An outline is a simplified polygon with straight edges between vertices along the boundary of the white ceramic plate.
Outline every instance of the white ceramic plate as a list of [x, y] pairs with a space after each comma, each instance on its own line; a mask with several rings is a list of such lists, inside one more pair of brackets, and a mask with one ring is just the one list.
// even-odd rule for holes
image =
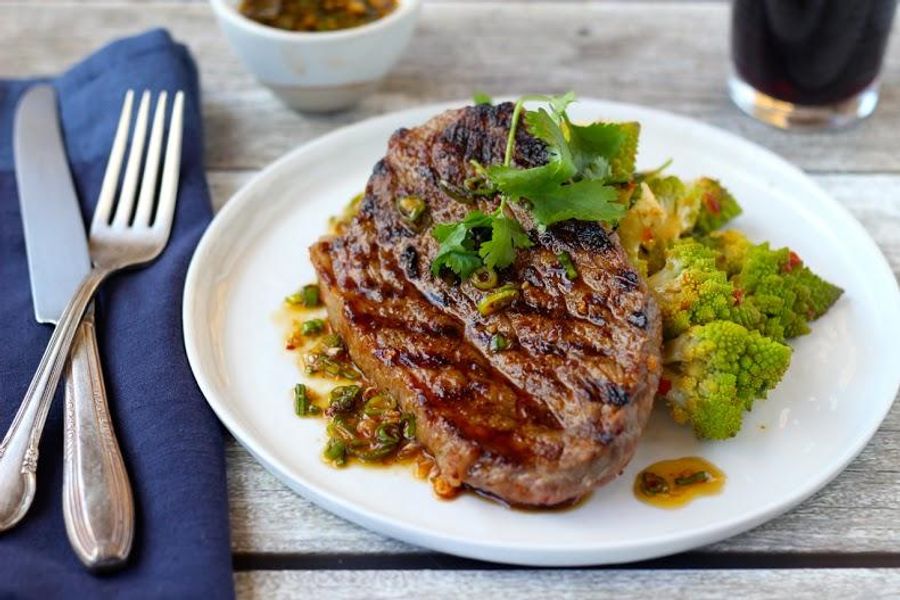
[[[297, 492], [334, 513], [383, 534], [440, 551], [486, 560], [531, 565], [578, 565], [632, 561], [664, 555], [715, 542], [751, 528], [795, 506], [830, 481], [858, 454], [883, 420], [897, 392], [900, 360], [900, 296], [893, 274], [872, 240], [850, 214], [800, 171], [763, 148], [693, 120], [637, 106], [582, 99], [570, 111], [575, 119], [639, 120], [643, 125], [639, 164], [646, 169], [673, 157], [671, 172], [688, 178], [706, 174], [720, 178], [738, 198], [746, 211], [734, 224], [754, 239], [792, 246], [815, 271], [847, 290], [835, 307], [814, 325], [812, 334], [795, 340], [793, 363], [781, 385], [747, 415], [741, 435], [727, 442], [698, 442], [658, 407], [628, 468], [618, 480], [600, 489], [583, 505], [565, 512], [529, 513], [510, 510], [467, 494], [453, 501], [436, 500], [428, 484], [411, 476], [409, 468], [375, 469], [355, 467], [335, 471], [319, 458], [325, 438], [323, 420], [294, 417], [290, 390], [300, 377], [295, 355], [283, 350], [285, 325], [274, 317], [284, 296], [315, 277], [306, 248], [325, 231], [328, 217], [341, 211], [348, 199], [363, 189], [374, 163], [384, 154], [388, 137], [397, 127], [418, 125], [451, 105], [429, 106], [383, 116], [335, 132], [294, 150], [256, 176], [228, 202], [206, 233], [195, 254], [187, 278], [183, 310], [185, 345], [196, 378], [211, 407], [236, 438], [266, 467]], [[630, 487], [638, 470], [657, 460], [690, 455], [704, 456], [723, 469], [729, 478], [722, 494], [698, 500], [677, 511], [657, 509], [635, 500]]]

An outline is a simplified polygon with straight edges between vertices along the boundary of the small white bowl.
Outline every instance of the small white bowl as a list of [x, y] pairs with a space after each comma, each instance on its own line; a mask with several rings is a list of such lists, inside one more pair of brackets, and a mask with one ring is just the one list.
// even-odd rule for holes
[[371, 23], [353, 28], [324, 32], [293, 32], [262, 25], [242, 15], [237, 8], [240, 0], [210, 0], [220, 25], [234, 51], [259, 82], [271, 89], [284, 103], [297, 110], [313, 112], [327, 112], [348, 108], [370, 93], [399, 58], [410, 40], [421, 5], [421, 0], [398, 0], [398, 5], [392, 13]]

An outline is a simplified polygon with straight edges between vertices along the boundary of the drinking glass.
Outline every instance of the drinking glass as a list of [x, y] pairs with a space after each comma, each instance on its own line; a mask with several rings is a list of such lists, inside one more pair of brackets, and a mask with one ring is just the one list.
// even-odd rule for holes
[[731, 46], [734, 69], [729, 82], [730, 97], [744, 112], [762, 121], [781, 128], [831, 128], [852, 124], [870, 115], [878, 104], [879, 76], [898, 0], [733, 0]]

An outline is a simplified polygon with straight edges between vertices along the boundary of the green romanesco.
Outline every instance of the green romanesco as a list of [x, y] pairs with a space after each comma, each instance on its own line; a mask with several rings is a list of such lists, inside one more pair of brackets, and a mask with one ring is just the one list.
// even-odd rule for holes
[[842, 290], [819, 277], [806, 267], [797, 254], [787, 248], [772, 250], [768, 243], [753, 245], [738, 231], [715, 232], [702, 241], [719, 252], [719, 266], [728, 272], [735, 291], [736, 305], [732, 320], [780, 341], [809, 333], [808, 323], [824, 314], [842, 294]]
[[696, 238], [701, 242], [713, 249], [718, 253], [717, 265], [723, 270], [731, 277], [740, 271], [748, 251], [752, 244], [740, 231], [731, 229], [713, 232], [707, 236]]
[[678, 240], [669, 250], [665, 266], [648, 278], [648, 284], [657, 299], [662, 316], [664, 337], [668, 340], [679, 335], [694, 325], [700, 325], [718, 320], [730, 320], [735, 302], [734, 290], [725, 273], [716, 266], [717, 252], [690, 238]]
[[692, 327], [675, 339], [667, 343], [664, 349], [664, 372], [659, 394], [666, 399], [676, 422], [691, 425], [697, 437], [705, 439], [726, 439], [735, 435], [741, 427], [743, 412], [751, 409], [755, 399], [766, 397], [768, 391], [778, 384], [790, 364], [791, 348], [732, 322], [716, 321], [707, 324]]
[[[649, 265], [652, 256], [664, 256], [664, 242], [660, 240], [657, 232], [661, 230], [666, 220], [666, 213], [646, 183], [642, 183], [634, 192], [636, 199], [620, 221], [617, 230], [621, 244], [633, 265], [646, 277], [651, 271]], [[654, 262], [659, 259], [653, 258]]]
[[638, 178], [638, 185], [630, 197], [632, 200], [629, 209], [619, 224], [618, 231], [620, 239], [633, 262], [645, 276], [651, 275], [663, 267], [669, 247], [680, 238], [698, 233], [704, 234], [721, 225], [740, 213], [740, 208], [732, 196], [716, 181], [704, 177], [689, 184], [674, 176], [663, 176], [658, 173]]
[[704, 177], [697, 180], [689, 187], [687, 202], [693, 204], [697, 207], [698, 215], [693, 228], [693, 234], [702, 235], [720, 228], [726, 223], [739, 215], [743, 211], [734, 197], [716, 180]]

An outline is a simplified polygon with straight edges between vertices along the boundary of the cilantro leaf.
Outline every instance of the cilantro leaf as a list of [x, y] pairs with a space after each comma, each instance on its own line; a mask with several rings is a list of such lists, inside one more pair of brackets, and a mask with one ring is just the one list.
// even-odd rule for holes
[[569, 105], [576, 100], [576, 96], [573, 91], [569, 91], [561, 96], [551, 96], [547, 100], [553, 114], [556, 118], [558, 124], [561, 122]]
[[460, 222], [439, 224], [433, 228], [432, 235], [440, 242], [440, 246], [431, 266], [432, 272], [436, 277], [445, 266], [465, 280], [468, 276], [483, 264], [475, 248], [475, 244], [469, 234], [473, 229], [491, 227], [492, 223], [492, 216], [477, 210], [468, 213], [466, 217]]
[[505, 268], [514, 262], [517, 248], [526, 248], [532, 246], [532, 242], [518, 221], [503, 215], [493, 217], [492, 225], [491, 238], [480, 245], [479, 254], [488, 268]]
[[[619, 124], [613, 123], [596, 123], [584, 126], [572, 124], [566, 116], [566, 126], [571, 153], [578, 172], [589, 178], [605, 178], [609, 176], [609, 161], [616, 155], [624, 140], [625, 136]], [[597, 165], [603, 165], [600, 169]], [[600, 177], [595, 176], [600, 173]]]
[[475, 105], [492, 105], [493, 101], [490, 95], [480, 91], [476, 91], [473, 95], [473, 100]]
[[624, 207], [616, 202], [617, 190], [596, 180], [584, 180], [552, 189], [543, 190], [541, 194], [529, 196], [532, 203], [532, 213], [537, 223], [544, 226], [571, 219], [595, 221], [613, 222], [624, 213]]
[[547, 143], [550, 157], [546, 165], [525, 169], [520, 169], [510, 166], [495, 165], [488, 168], [487, 172], [489, 179], [495, 188], [511, 198], [526, 197], [535, 189], [558, 185], [570, 179], [578, 172], [569, 150], [569, 146], [561, 129], [548, 112], [543, 109], [526, 113], [525, 119], [531, 134]]
[[476, 270], [482, 266], [482, 260], [474, 250], [451, 250], [442, 252], [437, 255], [432, 263], [432, 274], [439, 275], [441, 268], [446, 267], [458, 275], [462, 279], [467, 279]]

